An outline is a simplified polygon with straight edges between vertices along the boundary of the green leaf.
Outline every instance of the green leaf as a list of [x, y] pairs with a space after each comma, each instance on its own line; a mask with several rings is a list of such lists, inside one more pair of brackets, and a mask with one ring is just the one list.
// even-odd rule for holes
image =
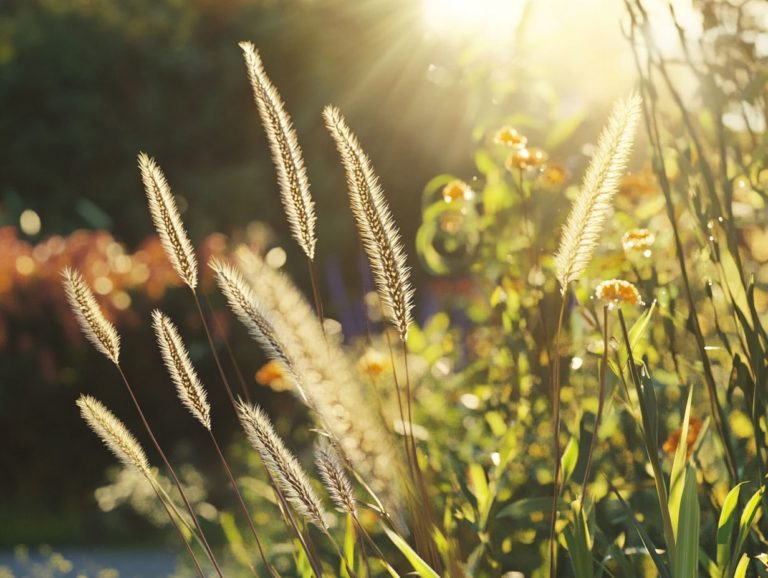
[[609, 487], [618, 499], [627, 516], [632, 523], [659, 573], [662, 578], [670, 578], [669, 570], [662, 559], [650, 537], [643, 526], [639, 523], [630, 507], [622, 497], [614, 485], [608, 480]]
[[347, 514], [346, 519], [345, 535], [343, 547], [343, 553], [346, 564], [342, 561], [340, 571], [341, 576], [344, 577], [349, 578], [349, 574], [347, 567], [354, 569], [355, 553], [355, 547], [356, 529], [352, 515]]
[[675, 539], [677, 539], [678, 525], [678, 521], [683, 488], [683, 484], [688, 451], [688, 435], [693, 388], [689, 387], [688, 396], [682, 425], [680, 439], [675, 454], [672, 467], [670, 481], [669, 508]]
[[494, 494], [492, 489], [488, 483], [485, 471], [480, 464], [474, 463], [469, 466], [468, 473], [468, 479], [471, 491], [477, 500], [477, 507], [479, 515], [480, 528], [484, 529], [487, 523], [488, 516], [494, 500]]
[[698, 567], [700, 510], [697, 493], [695, 469], [690, 465], [685, 469], [683, 490], [681, 499], [675, 555], [673, 566], [673, 578], [698, 578]]
[[384, 531], [393, 543], [408, 560], [418, 575], [422, 578], [440, 578], [438, 574], [414, 551], [406, 541], [397, 534], [384, 526]]
[[573, 473], [576, 467], [578, 459], [578, 441], [575, 437], [571, 437], [568, 442], [561, 458], [561, 467], [563, 478], [563, 484], [565, 484]]
[[736, 544], [732, 557], [733, 561], [740, 554], [745, 543], [749, 532], [760, 508], [761, 502], [765, 487], [761, 487], [750, 499], [747, 503], [742, 513], [739, 523], [739, 529]]
[[737, 505], [741, 487], [745, 483], [743, 482], [731, 489], [724, 500], [718, 522], [717, 537], [717, 565], [723, 572], [727, 569], [731, 560], [731, 544], [733, 529], [735, 522], [735, 510]]
[[735, 570], [734, 578], [745, 578], [747, 570], [749, 566], [749, 557], [745, 554], [743, 554]]
[[[551, 514], [553, 501], [551, 497], [543, 498], [531, 498], [523, 499], [503, 507], [496, 516], [497, 518], [508, 517], [515, 519], [522, 519], [538, 513], [544, 514], [545, 518]], [[559, 499], [557, 507], [559, 512], [564, 512], [568, 511], [568, 506], [564, 499]]]
[[593, 561], [591, 552], [592, 546], [586, 519], [583, 510], [577, 505], [574, 506], [574, 519], [573, 524], [565, 528], [564, 535], [574, 574], [576, 578], [593, 578]]

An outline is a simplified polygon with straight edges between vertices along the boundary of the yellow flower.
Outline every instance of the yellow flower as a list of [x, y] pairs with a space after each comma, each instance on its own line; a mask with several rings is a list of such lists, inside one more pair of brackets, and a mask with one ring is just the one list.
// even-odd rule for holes
[[536, 147], [529, 148], [520, 148], [509, 155], [506, 161], [505, 166], [509, 171], [531, 169], [539, 169], [543, 167], [548, 158], [547, 153], [541, 149]]
[[470, 200], [474, 195], [474, 193], [470, 187], [464, 182], [460, 180], [454, 180], [450, 182], [443, 188], [442, 193], [443, 200], [448, 203], [461, 200]]
[[530, 161], [530, 151], [526, 148], [520, 148], [509, 155], [505, 163], [506, 168], [510, 171], [526, 169]]
[[556, 164], [549, 164], [545, 170], [542, 176], [543, 181], [548, 185], [553, 186], [557, 186], [564, 183], [568, 176], [568, 172], [562, 165]]
[[627, 303], [631, 305], [642, 305], [643, 302], [639, 292], [633, 284], [627, 281], [618, 279], [612, 279], [601, 282], [597, 287], [595, 294], [597, 299], [615, 304], [622, 303]]
[[655, 234], [647, 229], [641, 228], [628, 231], [622, 236], [622, 244], [624, 251], [628, 254], [635, 251], [643, 252], [645, 254], [646, 251], [650, 252], [650, 250], [655, 240]]
[[509, 147], [520, 148], [524, 147], [527, 142], [527, 138], [521, 134], [515, 129], [508, 126], [504, 126], [496, 132], [493, 139], [495, 144]]
[[377, 377], [386, 371], [387, 367], [387, 360], [385, 356], [377, 350], [368, 348], [356, 365], [358, 369], [362, 374], [366, 374], [372, 377]]

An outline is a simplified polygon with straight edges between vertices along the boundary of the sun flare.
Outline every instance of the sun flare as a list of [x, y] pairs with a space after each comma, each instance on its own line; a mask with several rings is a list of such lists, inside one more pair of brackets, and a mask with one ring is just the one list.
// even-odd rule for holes
[[521, 0], [424, 0], [423, 13], [426, 26], [431, 31], [437, 33], [454, 33], [460, 36], [468, 35], [493, 44], [502, 42], [512, 37], [521, 19], [527, 3]]

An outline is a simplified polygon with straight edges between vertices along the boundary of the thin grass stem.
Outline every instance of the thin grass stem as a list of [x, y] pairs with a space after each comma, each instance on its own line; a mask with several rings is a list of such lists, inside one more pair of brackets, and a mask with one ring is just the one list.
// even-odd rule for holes
[[148, 422], [129, 382], [121, 366], [116, 364], [118, 371], [145, 428], [152, 442], [169, 472], [186, 508], [190, 515], [202, 541], [203, 546], [218, 575], [223, 578], [221, 569], [206, 538], [196, 514], [184, 491], [180, 481], [175, 471], [162, 448], [157, 440], [151, 427]]

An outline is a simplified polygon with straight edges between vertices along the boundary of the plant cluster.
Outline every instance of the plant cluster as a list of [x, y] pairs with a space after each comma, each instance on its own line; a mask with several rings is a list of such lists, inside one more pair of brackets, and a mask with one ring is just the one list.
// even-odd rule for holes
[[[158, 347], [180, 400], [209, 437], [251, 536], [252, 550], [239, 544], [238, 569], [222, 562], [181, 479], [154, 433], [120, 352], [120, 337], [82, 276], [72, 268], [64, 271], [65, 292], [86, 337], [109, 359], [173, 485], [167, 486], [130, 430], [97, 399], [83, 395], [77, 403], [86, 422], [120, 460], [146, 480], [178, 534], [196, 573], [357, 577], [373, 575], [466, 576], [595, 576], [731, 577], [767, 576], [765, 502], [768, 333], [762, 321], [766, 308], [765, 252], [751, 240], [765, 227], [765, 72], [755, 80], [755, 14], [745, 4], [702, 2], [704, 34], [691, 40], [670, 6], [670, 17], [679, 37], [682, 60], [672, 59], [656, 45], [648, 12], [642, 0], [627, 0], [626, 34], [636, 57], [639, 91], [616, 104], [584, 167], [583, 158], [558, 161], [511, 125], [484, 136], [476, 157], [481, 178], [467, 182], [449, 174], [437, 177], [426, 186], [416, 250], [427, 269], [447, 279], [445, 309], [419, 327], [413, 321], [414, 292], [403, 242], [369, 157], [337, 107], [327, 107], [322, 114], [346, 175], [351, 209], [374, 284], [372, 305], [383, 328], [371, 327], [364, 347], [347, 347], [329, 327], [315, 277], [317, 214], [300, 145], [284, 104], [251, 43], [241, 44], [259, 116], [266, 133], [288, 224], [312, 274], [313, 296], [308, 301], [286, 276], [245, 247], [208, 262], [228, 306], [270, 359], [265, 380], [283, 379], [307, 407], [315, 424], [315, 476], [287, 445], [264, 410], [250, 401], [247, 386], [233, 387], [224, 368], [236, 359], [220, 359], [200, 296], [198, 262], [169, 183], [156, 161], [142, 153], [138, 160], [151, 215], [169, 262], [192, 296], [232, 410], [260, 461], [276, 518], [284, 526], [295, 564], [281, 567], [216, 436], [217, 417], [173, 319], [158, 310], [152, 316]], [[627, 175], [639, 126], [652, 164]], [[698, 81], [699, 108], [691, 108], [678, 83], [679, 68]], [[718, 49], [725, 35], [741, 49], [724, 55]], [[744, 122], [733, 126], [733, 113], [740, 110]], [[340, 517], [327, 512], [328, 499]]]

